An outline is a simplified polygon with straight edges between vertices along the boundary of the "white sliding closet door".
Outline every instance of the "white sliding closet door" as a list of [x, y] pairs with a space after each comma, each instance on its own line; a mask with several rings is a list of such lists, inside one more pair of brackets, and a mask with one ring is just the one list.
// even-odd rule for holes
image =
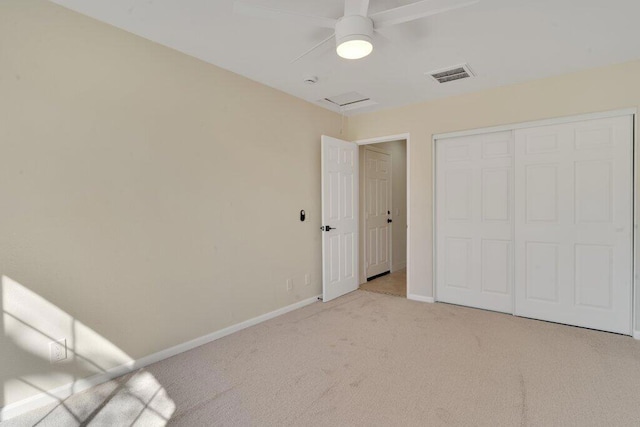
[[513, 146], [512, 131], [456, 138], [436, 141], [436, 299], [440, 301], [511, 313], [513, 309], [512, 298], [513, 254], [513, 185], [512, 168]]
[[540, 319], [627, 334], [631, 332], [632, 274], [632, 120], [630, 116], [515, 130], [515, 315]]

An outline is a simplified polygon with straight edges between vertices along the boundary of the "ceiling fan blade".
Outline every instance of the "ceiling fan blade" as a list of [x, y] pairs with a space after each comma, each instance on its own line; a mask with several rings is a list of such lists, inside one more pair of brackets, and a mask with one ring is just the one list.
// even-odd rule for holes
[[374, 39], [376, 47], [380, 44], [382, 48], [390, 48], [399, 52], [400, 52], [403, 58], [407, 58], [411, 56], [410, 52], [407, 49], [403, 43], [397, 43], [392, 40], [381, 32], [377, 30], [374, 30]]
[[335, 19], [289, 11], [260, 6], [236, 1], [234, 4], [234, 13], [262, 18], [277, 19], [291, 23], [293, 18], [299, 21], [299, 22], [318, 27], [334, 29], [337, 22], [337, 20]]
[[291, 61], [291, 63], [294, 63], [317, 49], [326, 43], [334, 38], [335, 34], [335, 33], [320, 42]]
[[401, 76], [402, 76], [408, 79], [415, 67], [410, 67], [411, 59], [411, 53], [403, 43], [399, 43], [391, 39], [379, 31], [374, 30], [374, 39], [375, 49], [377, 49], [377, 54], [383, 57], [386, 62], [393, 64], [394, 69], [394, 73], [402, 73]]
[[449, 11], [468, 6], [479, 2], [479, 0], [424, 0], [377, 13], [370, 16], [374, 23], [374, 28], [381, 28], [387, 26], [394, 25]]
[[345, 0], [344, 12], [344, 16], [350, 16], [354, 15], [367, 16], [369, 4], [369, 0]]

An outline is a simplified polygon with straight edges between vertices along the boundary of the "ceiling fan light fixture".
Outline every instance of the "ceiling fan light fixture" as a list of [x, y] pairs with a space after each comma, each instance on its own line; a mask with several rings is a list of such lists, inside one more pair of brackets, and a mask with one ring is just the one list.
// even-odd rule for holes
[[337, 46], [336, 51], [339, 56], [346, 59], [359, 59], [367, 56], [373, 51], [373, 46], [370, 39], [366, 38], [362, 36], [353, 36], [352, 40], [347, 40], [343, 41]]
[[336, 44], [336, 51], [339, 56], [346, 59], [359, 59], [365, 57], [371, 53], [373, 49], [372, 37], [373, 35], [373, 23], [371, 19], [367, 17], [358, 15], [344, 16], [337, 22], [335, 30]]

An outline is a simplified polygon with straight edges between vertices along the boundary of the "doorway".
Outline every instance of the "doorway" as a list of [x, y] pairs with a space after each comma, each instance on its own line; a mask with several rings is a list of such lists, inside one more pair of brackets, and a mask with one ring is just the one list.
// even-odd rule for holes
[[359, 149], [359, 178], [361, 191], [359, 196], [360, 214], [359, 265], [360, 289], [373, 292], [405, 297], [407, 295], [407, 139], [395, 139], [372, 143], [360, 144]]

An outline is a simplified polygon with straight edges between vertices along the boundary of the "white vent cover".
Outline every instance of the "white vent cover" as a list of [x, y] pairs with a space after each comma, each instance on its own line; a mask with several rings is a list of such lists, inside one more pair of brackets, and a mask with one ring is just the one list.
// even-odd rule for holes
[[474, 75], [470, 68], [467, 64], [461, 64], [455, 66], [429, 72], [427, 74], [439, 83], [445, 83], [457, 80], [473, 77]]
[[326, 97], [318, 101], [318, 102], [327, 106], [334, 110], [338, 109], [341, 111], [345, 111], [359, 108], [367, 106], [376, 105], [376, 102], [373, 101], [368, 97], [356, 92], [350, 92], [342, 94], [328, 97]]

